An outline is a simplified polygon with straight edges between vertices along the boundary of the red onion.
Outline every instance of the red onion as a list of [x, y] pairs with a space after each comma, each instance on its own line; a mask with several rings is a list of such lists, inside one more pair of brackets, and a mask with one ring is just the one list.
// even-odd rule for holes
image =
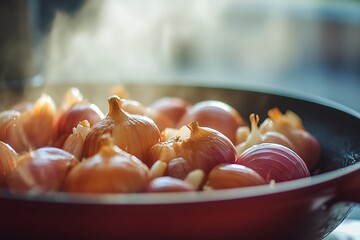
[[305, 163], [295, 152], [288, 148], [279, 144], [269, 143], [261, 143], [263, 144], [255, 145], [243, 152], [236, 161], [235, 163], [243, 165], [248, 167], [254, 170], [268, 182], [272, 180], [276, 182], [281, 182], [307, 177], [311, 176]]
[[304, 127], [301, 122], [301, 120], [295, 113], [291, 112], [287, 112], [286, 114], [282, 114], [278, 108], [273, 108], [268, 111], [269, 118], [264, 121], [260, 126], [260, 130], [262, 133], [270, 131], [275, 131], [280, 133], [287, 137], [294, 146], [292, 149], [304, 160], [309, 170], [313, 170], [318, 162], [320, 158], [321, 151], [321, 147], [317, 139], [304, 129]]

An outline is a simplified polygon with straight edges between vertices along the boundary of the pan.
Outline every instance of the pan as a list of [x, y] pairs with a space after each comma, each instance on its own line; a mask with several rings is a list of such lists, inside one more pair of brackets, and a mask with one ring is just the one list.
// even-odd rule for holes
[[[277, 107], [282, 111], [290, 109], [302, 117], [305, 128], [318, 139], [322, 149], [321, 160], [310, 178], [302, 179], [275, 184], [273, 187], [259, 186], [248, 188], [206, 192], [145, 194], [113, 194], [97, 196], [78, 196], [59, 193], [54, 193], [45, 195], [11, 194], [5, 190], [0, 190], [0, 239], [20, 238], [25, 239], [40, 238], [63, 239], [198, 239], [322, 239], [330, 233], [346, 218], [360, 198], [360, 114], [328, 100], [293, 93], [270, 90], [242, 88], [227, 88], [165, 84], [125, 84], [132, 98], [146, 104], [164, 96], [175, 96], [183, 98], [192, 103], [203, 100], [221, 100], [233, 106], [244, 116], [254, 113], [259, 114], [261, 119], [265, 119], [270, 108]], [[106, 111], [106, 100], [110, 85], [75, 85], [95, 103]], [[70, 85], [46, 86], [45, 90], [57, 101]], [[27, 97], [37, 96], [40, 91], [31, 90]]]

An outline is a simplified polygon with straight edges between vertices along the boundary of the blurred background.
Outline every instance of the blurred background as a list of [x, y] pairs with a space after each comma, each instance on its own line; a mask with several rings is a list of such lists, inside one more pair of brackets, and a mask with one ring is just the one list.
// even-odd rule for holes
[[[146, 81], [183, 84], [207, 85], [238, 88], [243, 87], [275, 89], [327, 98], [360, 112], [360, 1], [352, 0], [319, 0], [305, 1], [257, 0], [224, 0], [220, 1], [202, 0], [151, 0], [109, 0], [99, 1], [69, 0], [3, 0], [0, 4], [0, 109], [13, 99], [22, 95], [26, 87], [40, 87], [44, 85], [60, 83], [93, 82], [123, 83], [137, 81], [141, 82]], [[359, 210], [355, 210], [350, 219], [360, 219]], [[348, 224], [339, 228], [350, 232]], [[359, 229], [359, 221], [353, 223]], [[332, 235], [330, 239], [338, 239]]]
[[[95, 1], [73, 0], [4, 0], [0, 4], [0, 89], [19, 94], [24, 85], [36, 86], [61, 82], [93, 82], [160, 81], [171, 82], [183, 77], [182, 84], [210, 85], [231, 87], [246, 86], [265, 87], [303, 92], [312, 95], [323, 96], [360, 111], [360, 1], [350, 0], [334, 1], [290, 1], [272, 0], [268, 1], [224, 0], [220, 1], [200, 0], [195, 1], [179, 0], [168, 1], [164, 0], [115, 0]], [[4, 93], [0, 101], [6, 101]]]

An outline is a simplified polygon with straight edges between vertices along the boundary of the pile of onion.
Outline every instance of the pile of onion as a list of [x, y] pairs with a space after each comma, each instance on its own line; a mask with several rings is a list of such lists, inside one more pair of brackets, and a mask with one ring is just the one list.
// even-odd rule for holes
[[268, 185], [308, 177], [320, 158], [320, 146], [317, 140], [305, 129], [299, 116], [290, 111], [283, 114], [276, 108], [268, 110], [268, 118], [259, 126], [259, 115], [253, 114], [249, 115], [250, 125], [248, 127], [239, 112], [224, 102], [218, 101], [202, 101], [192, 105], [179, 98], [173, 97], [161, 98], [147, 106], [131, 99], [123, 87], [119, 87], [113, 90], [117, 94], [108, 98], [109, 111], [105, 116], [97, 106], [85, 100], [77, 88], [71, 88], [64, 96], [63, 101], [58, 110], [49, 95], [44, 94], [35, 102], [19, 104], [10, 109], [0, 113], [0, 187], [5, 188], [14, 193], [19, 192], [39, 193], [61, 191], [71, 193], [152, 193], [197, 191], [248, 187], [262, 185]]

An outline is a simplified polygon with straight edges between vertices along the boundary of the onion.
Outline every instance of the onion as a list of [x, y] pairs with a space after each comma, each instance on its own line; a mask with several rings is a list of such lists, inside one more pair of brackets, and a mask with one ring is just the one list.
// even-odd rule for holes
[[199, 169], [197, 169], [188, 173], [185, 179], [180, 179], [169, 176], [163, 176], [156, 178], [152, 179], [147, 186], [145, 191], [148, 192], [181, 192], [194, 191], [198, 190], [204, 180], [204, 176], [205, 176], [203, 171]]
[[200, 127], [197, 122], [192, 122], [187, 125], [190, 130], [190, 137], [183, 140], [182, 146], [182, 151], [179, 157], [182, 157], [188, 161], [192, 165], [194, 169], [197, 168], [203, 170], [205, 174], [209, 173], [213, 167], [219, 164], [224, 163], [234, 163], [236, 159], [237, 155], [236, 150], [234, 146], [230, 140], [224, 135], [218, 131], [207, 127]]
[[25, 151], [28, 149], [28, 145], [26, 143], [25, 135], [21, 134], [19, 134], [18, 128], [18, 120], [20, 116], [21, 112], [14, 110], [7, 110], [0, 113], [0, 141], [2, 141], [5, 143], [10, 145], [15, 151], [20, 153], [21, 152]]
[[179, 121], [177, 125], [178, 128], [189, 123], [193, 121], [197, 121], [200, 126], [212, 128], [222, 133], [228, 137], [235, 145], [236, 141], [236, 130], [241, 126], [245, 125], [244, 121], [240, 115], [234, 108], [227, 104], [223, 102], [219, 101], [203, 101], [197, 103], [190, 108], [183, 116]]
[[[177, 166], [180, 162], [175, 164], [171, 163], [169, 167], [170, 172], [175, 172], [179, 170], [191, 169], [202, 169], [206, 175], [215, 166], [222, 163], [234, 163], [236, 159], [237, 155], [235, 147], [229, 139], [223, 134], [216, 130], [206, 127], [200, 127], [197, 122], [190, 122], [187, 126], [190, 130], [189, 136], [183, 139], [179, 137], [170, 138], [168, 141], [156, 144], [149, 150], [149, 160], [148, 165], [150, 166], [159, 159], [167, 163], [176, 158], [182, 158], [188, 162], [185, 167], [184, 162]], [[179, 175], [186, 174], [185, 172]]]
[[185, 159], [181, 157], [177, 158], [175, 158], [170, 161], [169, 161], [166, 173], [165, 174], [172, 177], [180, 179], [185, 179], [188, 174], [193, 170], [194, 170], [193, 166]]
[[159, 160], [163, 162], [167, 163], [171, 160], [181, 155], [181, 149], [182, 141], [178, 138], [172, 138], [167, 141], [158, 143], [153, 145], [149, 150], [148, 157], [147, 161], [145, 163], [150, 167], [157, 161]]
[[182, 126], [182, 127], [178, 129], [174, 128], [168, 128], [164, 129], [161, 133], [161, 137], [163, 141], [166, 141], [171, 139], [172, 138], [177, 138], [182, 140], [188, 138], [190, 135], [190, 129], [186, 126]]
[[240, 164], [248, 167], [254, 170], [268, 182], [273, 180], [276, 182], [281, 182], [307, 177], [311, 176], [305, 163], [295, 152], [288, 148], [279, 144], [271, 143], [263, 143], [258, 145], [255, 145], [244, 151], [235, 162], [236, 164]]
[[139, 102], [134, 100], [128, 99], [122, 99], [122, 109], [127, 112], [131, 114], [137, 114], [148, 117], [153, 120], [159, 129], [161, 131], [165, 129], [165, 128], [174, 127], [175, 125], [174, 121], [164, 114], [163, 113], [144, 106]]
[[159, 177], [154, 179], [150, 181], [146, 188], [145, 192], [181, 192], [194, 191], [194, 189], [192, 185], [186, 181], [171, 177], [167, 176], [162, 176], [164, 177]]
[[321, 148], [319, 143], [315, 137], [305, 130], [302, 124], [300, 118], [296, 114], [292, 112], [288, 112], [283, 115], [278, 108], [273, 108], [268, 111], [269, 118], [262, 123], [259, 130], [263, 133], [270, 131], [275, 131], [280, 133], [287, 137], [294, 146], [293, 150], [304, 160], [309, 170], [313, 170], [320, 158]]
[[15, 192], [40, 192], [57, 191], [61, 190], [64, 181], [70, 169], [78, 163], [78, 160], [71, 154], [61, 149], [52, 147], [43, 147], [20, 156], [17, 161], [18, 162], [17, 166], [10, 174], [7, 180], [8, 188]]
[[122, 109], [122, 100], [116, 96], [113, 96], [108, 99], [109, 107], [109, 111], [106, 117], [92, 126], [89, 133], [87, 135], [84, 144], [84, 150], [83, 155], [87, 158], [97, 153], [100, 147], [100, 140], [103, 134], [110, 133], [113, 139], [115, 144], [123, 150], [135, 156], [144, 162], [147, 162], [149, 148], [160, 141], [161, 135], [159, 130], [154, 121], [147, 117], [138, 115], [129, 114]]
[[243, 137], [247, 133], [248, 133], [247, 137], [245, 141], [237, 145], [236, 148], [238, 155], [239, 155], [247, 149], [252, 146], [256, 144], [265, 143], [275, 143], [280, 144], [293, 150], [295, 149], [294, 145], [291, 143], [289, 139], [282, 134], [278, 132], [274, 131], [268, 131], [264, 133], [261, 133], [258, 128], [259, 116], [252, 113], [249, 117], [251, 125], [251, 132], [246, 129], [244, 128], [246, 127], [240, 127], [237, 131], [237, 139], [245, 138]]
[[187, 111], [190, 106], [191, 105], [182, 99], [177, 97], [164, 97], [159, 99], [158, 99], [150, 105], [150, 108], [166, 116], [170, 119], [176, 124]]
[[47, 146], [53, 140], [55, 133], [53, 129], [53, 125], [56, 117], [56, 108], [55, 104], [53, 100], [49, 95], [43, 94], [34, 104], [34, 108], [30, 111], [28, 111], [21, 113], [18, 123], [27, 139], [29, 147], [29, 149], [35, 149], [41, 147]]
[[95, 155], [87, 159], [85, 159], [74, 168], [69, 174], [65, 182], [65, 191], [80, 193], [131, 193], [143, 191], [150, 178], [150, 172], [149, 168], [133, 155], [129, 154], [113, 144], [109, 134], [105, 134], [101, 139], [101, 147], [99, 152]]
[[257, 173], [253, 170], [245, 166], [237, 164], [222, 164], [215, 167], [209, 174], [208, 179], [204, 187], [205, 190], [218, 189], [223, 189], [243, 187], [253, 186], [266, 184], [265, 180]]
[[73, 128], [73, 133], [68, 136], [62, 147], [64, 150], [75, 155], [77, 159], [81, 161], [83, 157], [83, 147], [85, 139], [87, 135], [90, 130], [90, 123], [86, 120], [84, 120], [79, 123], [76, 128]]
[[7, 185], [6, 183], [8, 175], [16, 168], [18, 155], [11, 146], [1, 141], [0, 142], [0, 187], [6, 187]]
[[[75, 105], [69, 109], [58, 119], [57, 130], [57, 136], [61, 138], [62, 138], [63, 135], [65, 139], [72, 133], [72, 129], [77, 126], [78, 123], [84, 120], [86, 120], [90, 123], [90, 127], [91, 126], [97, 122], [104, 118], [104, 115], [97, 105], [89, 103], [81, 103]], [[62, 145], [61, 142], [60, 145]]]

